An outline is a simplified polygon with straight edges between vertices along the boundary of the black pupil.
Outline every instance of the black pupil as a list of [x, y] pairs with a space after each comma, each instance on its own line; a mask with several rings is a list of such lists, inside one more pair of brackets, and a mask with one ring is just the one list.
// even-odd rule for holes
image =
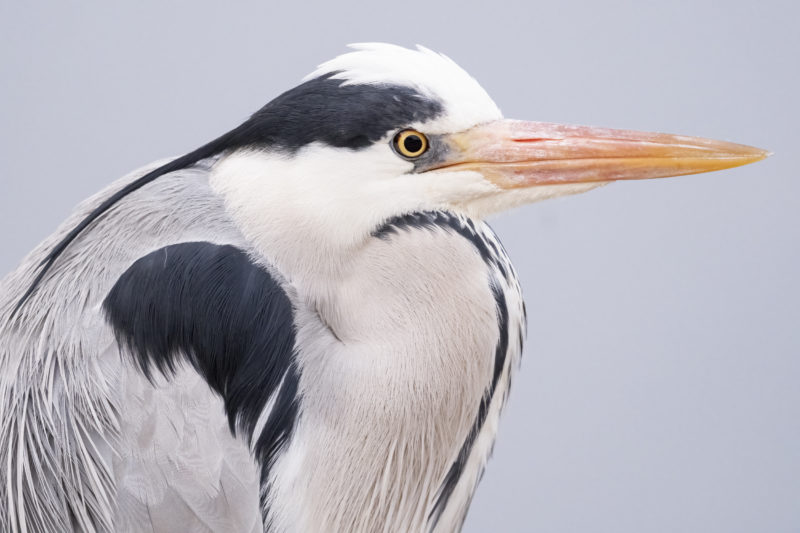
[[415, 154], [420, 151], [423, 147], [423, 141], [419, 136], [415, 135], [408, 135], [403, 141], [403, 145], [406, 150], [410, 153]]

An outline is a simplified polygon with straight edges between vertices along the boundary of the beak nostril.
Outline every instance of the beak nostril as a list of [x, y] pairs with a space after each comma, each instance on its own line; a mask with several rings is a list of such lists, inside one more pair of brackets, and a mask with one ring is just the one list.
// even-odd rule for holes
[[511, 142], [524, 143], [532, 143], [548, 141], [558, 141], [564, 139], [548, 138], [513, 138]]

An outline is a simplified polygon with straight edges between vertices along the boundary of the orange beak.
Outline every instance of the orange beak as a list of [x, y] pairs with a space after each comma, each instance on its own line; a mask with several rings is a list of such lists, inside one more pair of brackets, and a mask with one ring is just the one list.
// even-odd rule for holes
[[666, 177], [714, 171], [752, 163], [766, 158], [771, 153], [757, 148], [728, 142], [685, 136], [513, 120], [499, 120], [474, 127], [466, 131], [446, 136], [443, 153], [431, 170], [472, 170], [480, 172], [484, 177], [503, 189], [510, 189], [544, 185], [598, 182]]

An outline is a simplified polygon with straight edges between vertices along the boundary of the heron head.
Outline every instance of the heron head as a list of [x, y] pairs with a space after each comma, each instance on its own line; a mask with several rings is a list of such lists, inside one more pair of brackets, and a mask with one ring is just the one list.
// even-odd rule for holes
[[550, 197], [582, 192], [611, 181], [676, 176], [734, 167], [764, 159], [769, 152], [742, 145], [692, 137], [503, 119], [498, 107], [475, 80], [448, 58], [421, 47], [415, 50], [384, 44], [353, 45], [354, 50], [321, 65], [300, 85], [275, 98], [238, 127], [202, 147], [148, 171], [102, 201], [53, 247], [16, 309], [22, 306], [66, 248], [119, 200], [156, 179], [205, 160], [214, 160], [208, 183], [225, 199], [227, 210], [247, 239], [288, 275], [338, 272], [357, 248], [369, 242], [372, 234], [391, 218], [416, 211], [449, 210], [477, 218], [518, 205]]
[[266, 248], [274, 251], [290, 226], [321, 245], [345, 248], [362, 243], [376, 227], [391, 217], [418, 210], [445, 209], [479, 217], [545, 198], [582, 192], [611, 181], [675, 176], [733, 167], [760, 160], [769, 154], [756, 148], [700, 138], [504, 119], [499, 109], [478, 82], [448, 58], [421, 47], [414, 50], [386, 44], [366, 44], [321, 65], [302, 84], [274, 99], [230, 135], [231, 148], [215, 167], [211, 183], [224, 194], [251, 239], [270, 241]]

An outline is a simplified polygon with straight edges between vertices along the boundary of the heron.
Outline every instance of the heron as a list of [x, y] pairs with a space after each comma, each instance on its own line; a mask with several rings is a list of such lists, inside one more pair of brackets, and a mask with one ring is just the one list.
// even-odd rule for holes
[[526, 335], [526, 314], [517, 274], [486, 217], [535, 201], [581, 193], [613, 181], [676, 176], [729, 168], [763, 159], [769, 153], [753, 147], [702, 138], [506, 119], [480, 84], [449, 58], [426, 48], [364, 43], [321, 65], [295, 87], [276, 97], [238, 126], [192, 152], [136, 170], [85, 201], [0, 283], [0, 531], [16, 531], [459, 532], [489, 456]]

